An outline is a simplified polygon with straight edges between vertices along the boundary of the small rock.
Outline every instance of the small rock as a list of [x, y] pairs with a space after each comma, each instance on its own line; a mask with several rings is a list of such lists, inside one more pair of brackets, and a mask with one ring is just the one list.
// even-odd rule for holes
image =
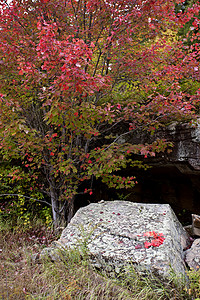
[[188, 265], [191, 269], [195, 269], [196, 270], [200, 268], [200, 239], [195, 239], [193, 243], [191, 247], [191, 248], [186, 251], [185, 252], [185, 260]]
[[193, 236], [193, 230], [192, 225], [186, 225], [188, 226], [184, 226], [184, 228], [188, 233], [190, 236]]
[[193, 235], [200, 236], [200, 216], [195, 214], [192, 214], [192, 229]]

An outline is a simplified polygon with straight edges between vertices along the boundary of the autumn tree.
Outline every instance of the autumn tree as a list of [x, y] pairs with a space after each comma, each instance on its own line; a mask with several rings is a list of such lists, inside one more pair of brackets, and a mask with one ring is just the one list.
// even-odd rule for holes
[[152, 143], [140, 144], [128, 143], [128, 136], [146, 132], [152, 135], [157, 129], [174, 121], [192, 121], [195, 117], [195, 110], [198, 106], [200, 93], [198, 86], [192, 95], [182, 89], [181, 83], [185, 79], [189, 79], [193, 82], [199, 82], [199, 39], [196, 52], [185, 51], [183, 43], [177, 37], [177, 30], [196, 14], [200, 4], [195, 4], [192, 12], [186, 16], [183, 12], [175, 13], [175, 1], [165, 0], [122, 0], [118, 1], [108, 0], [67, 0], [63, 1], [57, 0], [15, 0], [9, 3], [4, 0], [1, 2], [0, 37], [0, 116], [0, 150], [3, 161], [16, 162], [9, 174], [14, 182], [26, 178], [30, 186], [30, 195], [36, 188], [50, 199], [54, 221], [56, 225], [65, 217], [68, 223], [73, 215], [74, 196], [78, 193], [92, 193], [92, 188], [80, 191], [81, 182], [92, 181], [93, 177], [99, 178], [109, 186], [117, 188], [131, 187], [135, 186], [135, 177], [122, 177], [116, 172], [128, 166], [142, 166], [140, 161], [132, 159], [132, 155], [155, 156], [155, 152], [164, 151], [169, 143], [160, 139], [154, 139]]

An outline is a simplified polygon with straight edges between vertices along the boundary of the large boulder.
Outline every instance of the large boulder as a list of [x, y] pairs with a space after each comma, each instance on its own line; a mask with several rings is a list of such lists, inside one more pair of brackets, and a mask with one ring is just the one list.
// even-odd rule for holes
[[63, 232], [58, 242], [55, 243], [56, 247], [65, 248], [79, 248], [81, 252], [87, 252], [91, 262], [95, 267], [107, 273], [119, 273], [121, 269], [131, 264], [142, 272], [151, 271], [160, 276], [165, 278], [169, 277], [172, 270], [178, 275], [185, 275], [184, 255], [183, 251], [187, 246], [189, 237], [169, 205], [167, 204], [143, 204], [117, 200], [107, 202], [93, 203], [78, 210], [78, 211]]

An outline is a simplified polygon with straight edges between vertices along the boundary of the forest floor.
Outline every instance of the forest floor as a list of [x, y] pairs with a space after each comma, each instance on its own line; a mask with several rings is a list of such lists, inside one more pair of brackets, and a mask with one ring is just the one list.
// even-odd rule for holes
[[188, 289], [173, 282], [164, 283], [151, 275], [143, 278], [133, 270], [131, 274], [120, 274], [119, 278], [110, 279], [96, 271], [91, 267], [87, 260], [82, 258], [78, 252], [72, 251], [67, 251], [63, 259], [58, 262], [53, 262], [47, 259], [39, 263], [35, 263], [32, 259], [33, 255], [39, 253], [42, 249], [50, 244], [54, 240], [58, 238], [51, 229], [47, 229], [45, 226], [34, 224], [28, 228], [21, 227], [13, 229], [8, 228], [0, 223], [0, 300], [20, 300], [24, 299], [51, 300], [57, 299], [66, 300], [88, 300], [112, 300], [157, 299], [200, 299], [200, 276], [199, 272], [193, 272], [189, 275], [191, 282], [191, 287]]

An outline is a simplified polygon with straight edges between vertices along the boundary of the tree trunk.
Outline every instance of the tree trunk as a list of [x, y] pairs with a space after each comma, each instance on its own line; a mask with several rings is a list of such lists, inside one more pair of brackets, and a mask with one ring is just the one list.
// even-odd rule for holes
[[59, 208], [57, 196], [53, 187], [51, 185], [50, 187], [50, 194], [52, 209], [52, 213], [54, 225], [56, 226], [57, 223], [59, 219]]
[[59, 227], [65, 227], [71, 220], [74, 214], [74, 203], [75, 197], [73, 197], [66, 203], [66, 207], [62, 208], [63, 203], [59, 201], [59, 197], [57, 192], [55, 188], [51, 185], [50, 188], [50, 195], [51, 199], [52, 211], [54, 227], [55, 229]]
[[64, 216], [61, 212], [60, 214], [60, 204], [58, 193], [57, 193], [55, 188], [51, 185], [50, 188], [50, 193], [52, 209], [53, 222], [54, 226], [55, 229], [62, 226], [65, 226], [66, 220], [65, 222]]
[[74, 214], [74, 203], [75, 197], [73, 197], [68, 201], [65, 211], [65, 219], [67, 224], [70, 222]]

